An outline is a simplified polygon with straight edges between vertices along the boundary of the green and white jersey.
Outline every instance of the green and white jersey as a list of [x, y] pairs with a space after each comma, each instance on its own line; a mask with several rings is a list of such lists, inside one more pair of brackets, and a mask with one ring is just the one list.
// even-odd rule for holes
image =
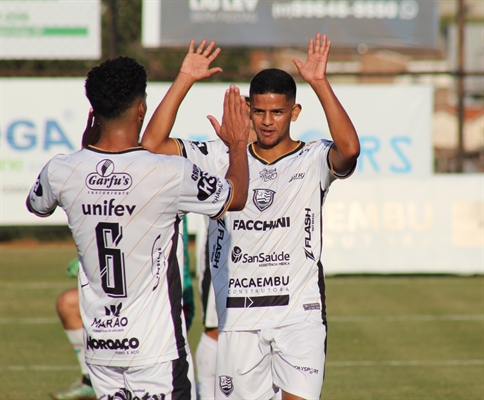
[[224, 214], [231, 200], [232, 190], [230, 182], [207, 174], [198, 167], [182, 157], [155, 155], [141, 148], [137, 148], [117, 153], [110, 153], [89, 147], [69, 155], [59, 155], [50, 160], [42, 171], [28, 198], [29, 209], [40, 216], [50, 215], [58, 205], [64, 209], [77, 247], [81, 267], [78, 278], [81, 314], [85, 331], [86, 361], [93, 364], [115, 366], [136, 366], [171, 361], [189, 353], [182, 307], [182, 287], [183, 265], [176, 256], [180, 234], [180, 222], [185, 213], [195, 212], [218, 218]]
[[[220, 330], [252, 330], [282, 326], [304, 321], [326, 322], [324, 271], [321, 260], [322, 244], [322, 207], [331, 184], [337, 177], [330, 170], [329, 153], [332, 141], [320, 140], [309, 143], [300, 143], [295, 150], [270, 164], [256, 155], [252, 144], [248, 146], [250, 183], [248, 201], [243, 211], [229, 212], [221, 219], [209, 223], [209, 251], [212, 278]], [[212, 174], [223, 174], [228, 169], [228, 159], [227, 148], [221, 141], [197, 142], [179, 140], [181, 154]]]

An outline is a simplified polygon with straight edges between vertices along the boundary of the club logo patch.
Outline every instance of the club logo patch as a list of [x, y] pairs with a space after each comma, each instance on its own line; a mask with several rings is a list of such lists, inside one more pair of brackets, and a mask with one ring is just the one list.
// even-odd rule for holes
[[254, 189], [253, 192], [254, 192], [253, 197], [253, 201], [257, 208], [262, 212], [267, 209], [272, 205], [274, 199], [275, 191], [268, 189]]
[[208, 150], [207, 145], [205, 142], [193, 141], [192, 140], [192, 144], [204, 155], [208, 155]]
[[232, 393], [234, 389], [232, 377], [227, 376], [225, 375], [221, 375], [223, 376], [219, 376], [219, 387], [223, 394], [227, 397], [229, 397]]
[[264, 168], [263, 170], [259, 172], [260, 178], [265, 182], [276, 179], [277, 177], [277, 172], [276, 168], [270, 169], [268, 169]]

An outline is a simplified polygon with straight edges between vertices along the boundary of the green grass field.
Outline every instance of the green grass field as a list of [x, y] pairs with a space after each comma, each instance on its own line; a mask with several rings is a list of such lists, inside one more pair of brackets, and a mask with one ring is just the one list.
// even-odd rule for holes
[[[327, 284], [329, 331], [326, 376], [322, 399], [380, 399], [384, 400], [399, 399], [484, 399], [484, 277], [416, 276], [358, 276], [354, 277], [327, 277]], [[49, 399], [48, 392], [70, 385], [79, 375], [75, 356], [65, 336], [55, 311], [55, 299], [64, 290], [75, 287], [76, 281], [65, 276], [65, 266], [75, 255], [74, 245], [67, 243], [37, 245], [1, 245], [0, 250], [0, 399]], [[200, 307], [188, 336], [194, 352], [201, 332]]]

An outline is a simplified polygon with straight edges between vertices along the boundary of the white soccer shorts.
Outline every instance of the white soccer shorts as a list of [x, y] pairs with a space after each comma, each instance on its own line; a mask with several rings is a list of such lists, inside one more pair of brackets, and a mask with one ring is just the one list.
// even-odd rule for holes
[[119, 398], [144, 398], [166, 400], [183, 400], [196, 399], [196, 391], [193, 364], [191, 353], [186, 356], [171, 361], [149, 365], [130, 367], [116, 367], [88, 364], [92, 384], [98, 399]]
[[297, 396], [307, 399], [319, 399], [321, 392], [324, 376], [326, 329], [324, 325], [311, 322], [305, 322], [277, 328], [252, 331], [225, 331], [219, 332], [216, 373], [215, 396], [217, 400], [231, 400], [254, 399], [267, 400], [273, 396], [278, 388]]

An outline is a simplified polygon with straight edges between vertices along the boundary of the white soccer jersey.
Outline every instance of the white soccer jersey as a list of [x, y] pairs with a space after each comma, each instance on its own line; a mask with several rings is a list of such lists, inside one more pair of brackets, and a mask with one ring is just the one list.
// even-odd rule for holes
[[176, 253], [180, 222], [184, 213], [195, 212], [217, 218], [222, 216], [230, 203], [232, 190], [230, 182], [209, 175], [183, 157], [155, 155], [141, 148], [132, 149], [117, 153], [104, 152], [94, 148], [88, 148], [69, 155], [59, 155], [50, 160], [41, 173], [29, 196], [30, 208], [41, 217], [51, 214], [58, 204], [66, 211], [70, 228], [74, 237], [82, 267], [79, 273], [80, 308], [85, 331], [86, 361], [93, 364], [113, 366], [136, 366], [169, 361], [183, 356], [189, 352], [182, 309], [182, 290], [183, 264], [178, 262]]
[[[212, 282], [214, 287], [220, 330], [252, 330], [282, 326], [303, 321], [326, 322], [324, 273], [321, 261], [322, 239], [322, 207], [330, 185], [336, 177], [331, 171], [329, 163], [329, 151], [333, 142], [324, 139], [306, 144], [302, 143], [293, 151], [270, 164], [256, 155], [251, 144], [248, 148], [250, 185], [248, 201], [243, 211], [227, 213], [224, 218], [210, 223], [209, 234]], [[222, 174], [227, 170], [228, 162], [227, 148], [221, 141], [201, 142], [179, 141], [182, 155], [213, 174]]]

